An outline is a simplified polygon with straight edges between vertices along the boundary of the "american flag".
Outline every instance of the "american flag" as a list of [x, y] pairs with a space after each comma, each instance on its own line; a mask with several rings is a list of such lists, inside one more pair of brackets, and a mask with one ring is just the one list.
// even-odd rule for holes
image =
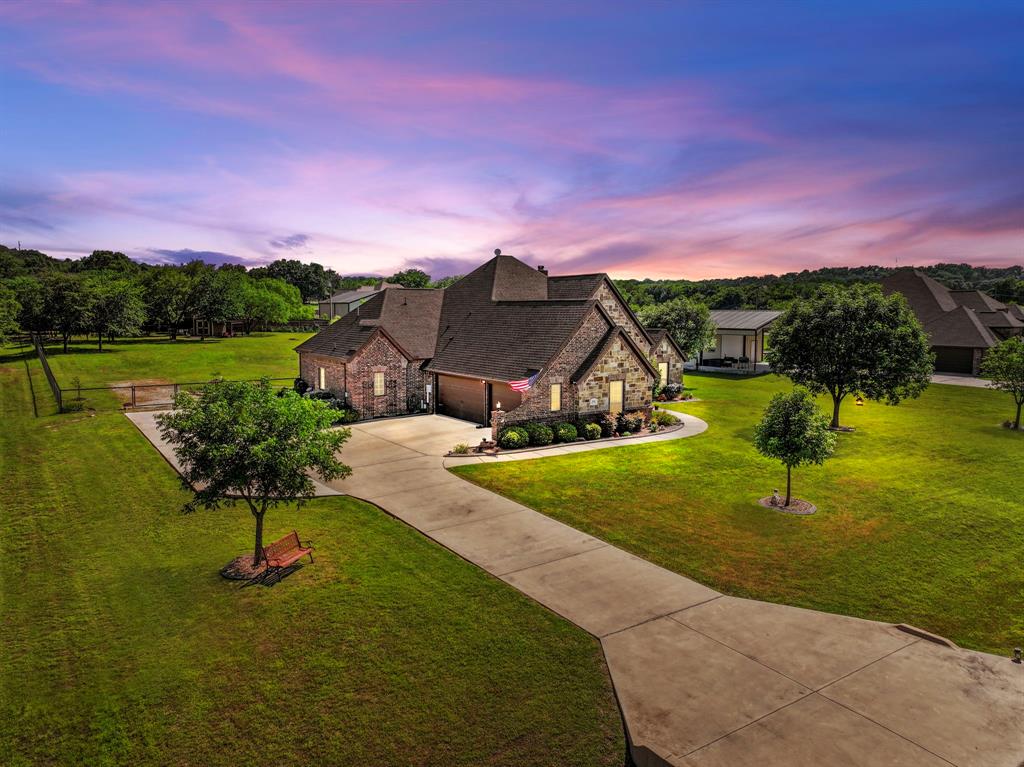
[[509, 385], [512, 390], [519, 392], [525, 391], [531, 388], [538, 378], [539, 376], [539, 371], [528, 378], [510, 382]]

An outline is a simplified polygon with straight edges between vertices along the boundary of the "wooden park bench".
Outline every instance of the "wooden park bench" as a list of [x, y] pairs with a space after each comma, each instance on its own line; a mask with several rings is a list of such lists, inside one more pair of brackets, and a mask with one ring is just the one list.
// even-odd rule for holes
[[314, 547], [307, 542], [304, 547], [299, 538], [297, 532], [293, 532], [262, 548], [268, 571], [280, 571], [292, 565], [307, 554], [313, 563], [312, 551]]

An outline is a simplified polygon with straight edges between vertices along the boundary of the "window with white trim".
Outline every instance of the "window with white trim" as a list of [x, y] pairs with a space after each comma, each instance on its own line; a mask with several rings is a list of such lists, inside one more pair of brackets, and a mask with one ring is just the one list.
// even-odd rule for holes
[[385, 372], [374, 372], [374, 396], [383, 396], [385, 393]]
[[553, 383], [550, 387], [550, 411], [559, 411], [561, 408], [561, 383]]

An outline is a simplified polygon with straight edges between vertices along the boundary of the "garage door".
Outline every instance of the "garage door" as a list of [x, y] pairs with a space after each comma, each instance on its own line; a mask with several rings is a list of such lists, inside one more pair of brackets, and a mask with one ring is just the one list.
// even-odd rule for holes
[[485, 425], [487, 419], [485, 397], [485, 385], [480, 379], [476, 379], [438, 375], [438, 411], [445, 415]]
[[935, 369], [939, 372], [960, 373], [973, 374], [973, 349], [967, 348], [943, 347], [933, 347], [936, 355]]

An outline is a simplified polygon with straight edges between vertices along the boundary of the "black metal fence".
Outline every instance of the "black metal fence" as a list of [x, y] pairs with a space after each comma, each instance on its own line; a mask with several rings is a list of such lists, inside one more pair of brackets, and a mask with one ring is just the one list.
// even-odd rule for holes
[[[177, 382], [96, 386], [81, 386], [77, 381], [71, 386], [61, 387], [50, 368], [42, 340], [37, 333], [32, 335], [32, 342], [60, 412], [90, 409], [119, 408], [123, 409], [167, 407], [173, 405], [176, 396], [181, 392], [196, 392], [213, 382]], [[269, 383], [291, 386], [295, 378], [269, 378]], [[263, 379], [242, 379], [231, 382], [255, 382]]]

